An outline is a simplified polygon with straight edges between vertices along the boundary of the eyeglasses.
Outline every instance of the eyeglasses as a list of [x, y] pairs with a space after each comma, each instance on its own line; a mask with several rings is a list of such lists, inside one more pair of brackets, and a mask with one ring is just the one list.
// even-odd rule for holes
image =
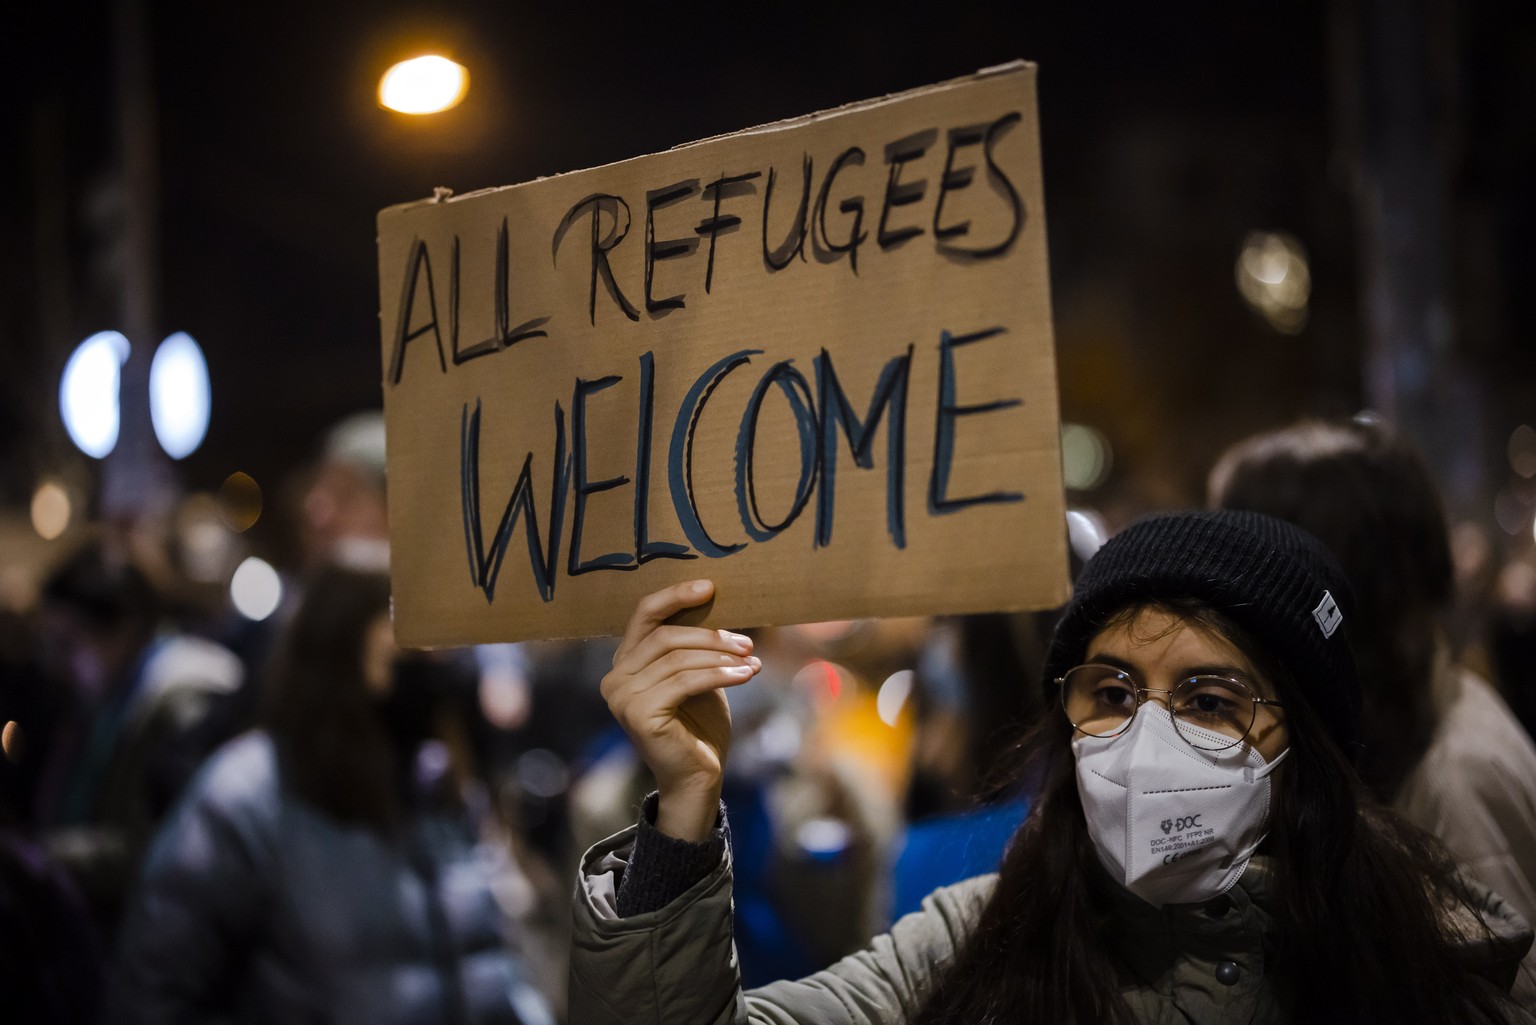
[[1195, 676], [1182, 680], [1171, 690], [1139, 687], [1127, 672], [1108, 665], [1085, 664], [1073, 668], [1056, 680], [1066, 716], [1077, 731], [1089, 736], [1104, 738], [1117, 736], [1128, 729], [1138, 708], [1149, 694], [1168, 695], [1168, 710], [1182, 740], [1200, 750], [1224, 750], [1245, 741], [1256, 718], [1258, 706], [1284, 707], [1278, 702], [1262, 698], [1240, 680], [1217, 676]]

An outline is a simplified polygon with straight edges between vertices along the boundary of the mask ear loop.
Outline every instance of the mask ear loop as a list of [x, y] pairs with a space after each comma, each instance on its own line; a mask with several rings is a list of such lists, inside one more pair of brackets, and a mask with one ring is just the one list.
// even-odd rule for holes
[[[1267, 778], [1290, 754], [1292, 748], [1288, 747], [1271, 761], [1267, 761], [1261, 766], [1256, 768], [1251, 766], [1245, 767], [1245, 781], [1250, 782]], [[1262, 761], [1263, 756], [1257, 752], [1257, 748], [1250, 748]]]

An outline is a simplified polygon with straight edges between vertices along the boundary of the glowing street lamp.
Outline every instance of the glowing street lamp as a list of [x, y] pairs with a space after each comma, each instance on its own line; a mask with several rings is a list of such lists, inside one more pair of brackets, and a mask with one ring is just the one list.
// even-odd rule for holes
[[378, 90], [379, 105], [406, 114], [429, 114], [448, 110], [462, 101], [468, 89], [468, 73], [464, 67], [442, 56], [426, 55], [397, 63], [381, 77]]
[[[71, 439], [81, 451], [96, 459], [105, 459], [117, 445], [121, 424], [120, 390], [123, 366], [131, 349], [125, 336], [115, 331], [101, 331], [87, 338], [72, 354], [62, 374], [59, 396], [61, 417]], [[207, 362], [194, 338], [182, 331], [165, 338], [154, 354], [149, 373], [150, 412], [155, 435], [164, 451], [174, 459], [183, 459], [200, 445], [208, 429], [211, 399]]]
[[197, 448], [205, 438], [209, 424], [211, 406], [210, 383], [207, 363], [197, 342], [186, 332], [176, 332], [161, 342], [152, 359], [149, 381], [151, 419], [155, 434], [163, 450], [173, 459], [183, 459]]
[[95, 459], [104, 459], [116, 447], [120, 425], [119, 388], [121, 369], [129, 354], [129, 342], [120, 332], [103, 330], [92, 335], [79, 345], [68, 361], [62, 376], [59, 395], [61, 416], [71, 439], [80, 450]]

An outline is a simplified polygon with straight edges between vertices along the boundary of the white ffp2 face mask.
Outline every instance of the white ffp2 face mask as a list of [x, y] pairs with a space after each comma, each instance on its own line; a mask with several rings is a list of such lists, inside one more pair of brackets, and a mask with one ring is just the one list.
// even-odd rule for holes
[[1270, 763], [1245, 742], [1217, 752], [1191, 748], [1178, 734], [1167, 708], [1150, 701], [1139, 709], [1127, 731], [1114, 738], [1077, 737], [1073, 742], [1078, 786], [1089, 832], [1105, 869], [1129, 890], [1154, 906], [1202, 901], [1217, 896], [1234, 885], [1267, 832], [1270, 803], [1270, 772], [1283, 761], [1288, 750]]

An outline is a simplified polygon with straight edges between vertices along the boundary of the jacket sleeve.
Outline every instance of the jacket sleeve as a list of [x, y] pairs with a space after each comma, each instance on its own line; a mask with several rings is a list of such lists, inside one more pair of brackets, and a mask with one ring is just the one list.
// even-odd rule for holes
[[154, 839], [144, 863], [139, 883], [118, 937], [118, 956], [105, 1019], [114, 1025], [201, 1023], [217, 1016], [238, 985], [246, 954], [257, 934], [266, 897], [261, 862], [266, 841], [250, 801], [228, 802], [206, 775], [197, 780]]
[[663, 909], [619, 919], [613, 901], [633, 840], [633, 827], [595, 846], [583, 859], [575, 897], [569, 1004], [570, 1025], [900, 1025], [911, 1020], [927, 999], [938, 970], [952, 960], [992, 890], [995, 877], [982, 877], [934, 892], [919, 911], [900, 920], [889, 933], [876, 937], [868, 947], [805, 979], [775, 983], [743, 994], [732, 934], [730, 853], [727, 849], [714, 870]]

